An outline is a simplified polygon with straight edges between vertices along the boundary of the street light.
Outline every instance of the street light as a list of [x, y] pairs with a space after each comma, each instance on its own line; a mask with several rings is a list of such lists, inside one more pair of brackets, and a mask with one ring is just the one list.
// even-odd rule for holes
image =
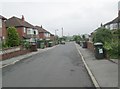
[[62, 38], [63, 36], [63, 26], [62, 28]]
[[57, 36], [57, 33], [58, 29], [56, 29], [55, 32], [55, 36]]
[[57, 30], [56, 28], [55, 33], [55, 43], [56, 45], [56, 40], [58, 28]]

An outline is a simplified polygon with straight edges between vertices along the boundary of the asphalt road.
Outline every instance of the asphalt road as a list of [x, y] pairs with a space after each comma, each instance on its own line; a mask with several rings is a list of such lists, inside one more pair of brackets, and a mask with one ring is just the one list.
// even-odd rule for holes
[[19, 62], [14, 65], [3, 68], [2, 72], [2, 76], [3, 80], [2, 79], [3, 87], [93, 87], [93, 85], [90, 78], [80, 57], [74, 43], [73, 42], [71, 43], [67, 43], [64, 45], [60, 45], [53, 49], [51, 49], [47, 51], [33, 56], [29, 58], [23, 60]]

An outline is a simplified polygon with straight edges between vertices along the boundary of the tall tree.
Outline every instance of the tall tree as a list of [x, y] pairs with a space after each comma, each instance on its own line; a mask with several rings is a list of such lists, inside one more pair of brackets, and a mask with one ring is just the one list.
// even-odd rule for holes
[[7, 28], [7, 35], [8, 33], [7, 41], [7, 45], [10, 47], [18, 46], [20, 44], [20, 40], [19, 36], [15, 27], [11, 27]]

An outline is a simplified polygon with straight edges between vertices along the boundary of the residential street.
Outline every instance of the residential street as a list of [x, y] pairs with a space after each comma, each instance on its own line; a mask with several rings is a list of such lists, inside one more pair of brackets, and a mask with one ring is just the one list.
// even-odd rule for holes
[[3, 82], [3, 87], [93, 87], [92, 81], [91, 80], [80, 57], [74, 43], [72, 42], [68, 43], [64, 44], [66, 45], [60, 45], [54, 48], [44, 52], [40, 53], [37, 54], [27, 59], [25, 59], [13, 65], [3, 68], [2, 73], [3, 73], [2, 78]]

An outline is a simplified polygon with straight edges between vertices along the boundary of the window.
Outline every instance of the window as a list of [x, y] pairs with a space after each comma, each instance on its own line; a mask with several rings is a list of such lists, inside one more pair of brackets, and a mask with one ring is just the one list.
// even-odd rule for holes
[[[36, 32], [34, 29], [31, 29], [31, 28], [27, 28], [27, 34], [30, 34], [33, 35], [34, 33], [38, 34]], [[34, 31], [35, 31], [35, 32]]]
[[45, 37], [48, 37], [46, 32], [45, 34], [44, 32]]
[[113, 25], [113, 29], [117, 29], [118, 25], [119, 24], [115, 23]]
[[45, 33], [44, 34], [46, 37], [50, 37], [50, 34], [49, 33]]
[[34, 31], [34, 35], [36, 35], [36, 31], [34, 29], [33, 33]]
[[26, 32], [26, 28], [24, 26], [23, 30], [25, 34]]
[[38, 35], [38, 30], [36, 28], [35, 32], [36, 30], [36, 35]]
[[27, 34], [31, 34], [31, 29], [27, 29]]

